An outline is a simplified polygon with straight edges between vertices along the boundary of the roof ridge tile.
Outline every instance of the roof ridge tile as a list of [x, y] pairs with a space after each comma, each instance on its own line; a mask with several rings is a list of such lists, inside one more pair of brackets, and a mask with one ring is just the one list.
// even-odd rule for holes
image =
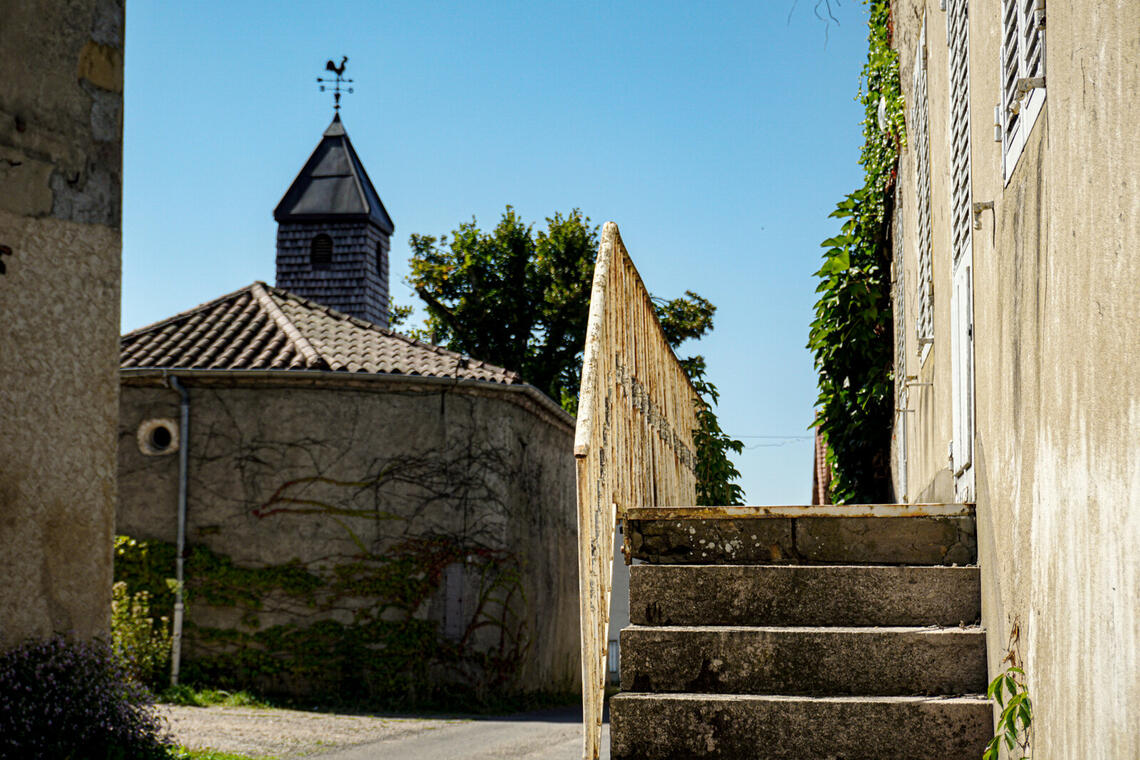
[[323, 363], [327, 368], [328, 362], [317, 351], [310, 342], [284, 313], [266, 290], [262, 283], [256, 282], [250, 286], [251, 290], [261, 306], [287, 336], [304, 359], [304, 363], [307, 368], [314, 369], [320, 368]]

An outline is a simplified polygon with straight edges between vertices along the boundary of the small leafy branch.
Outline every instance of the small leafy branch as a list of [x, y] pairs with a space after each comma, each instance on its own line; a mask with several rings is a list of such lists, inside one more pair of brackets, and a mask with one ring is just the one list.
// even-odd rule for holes
[[1018, 667], [1009, 667], [992, 681], [987, 690], [987, 698], [996, 700], [1002, 710], [994, 737], [989, 743], [982, 760], [998, 760], [1002, 744], [1012, 751], [1016, 747], [1020, 748], [1022, 757], [1027, 758], [1032, 720], [1032, 705], [1027, 688], [1024, 682], [1025, 676], [1024, 671]]
[[698, 427], [693, 432], [694, 447], [697, 455], [697, 466], [696, 501], [698, 505], [709, 506], [738, 505], [744, 503], [744, 490], [736, 481], [741, 475], [729, 456], [729, 452], [742, 453], [744, 443], [731, 437], [720, 428], [718, 420], [711, 406], [718, 404], [719, 392], [715, 385], [707, 381], [705, 375], [706, 370], [704, 357], [697, 356], [680, 360], [699, 396], [696, 402]]

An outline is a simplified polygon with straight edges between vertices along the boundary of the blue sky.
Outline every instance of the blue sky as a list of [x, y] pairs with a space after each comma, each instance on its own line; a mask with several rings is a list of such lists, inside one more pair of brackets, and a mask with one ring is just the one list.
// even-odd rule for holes
[[127, 3], [122, 329], [134, 329], [274, 274], [275, 225], [271, 213], [332, 117], [331, 97], [315, 84], [327, 59], [347, 55], [356, 93], [345, 96], [342, 116], [350, 136], [396, 225], [391, 252], [392, 295], [400, 304], [417, 301], [405, 283], [410, 233], [444, 234], [471, 217], [492, 228], [508, 203], [539, 226], [552, 212], [581, 208], [595, 223], [615, 220], [650, 291], [668, 298], [693, 289], [718, 306], [714, 333], [679, 353], [703, 353], [721, 393], [721, 425], [749, 447], [737, 460], [749, 503], [806, 503], [810, 498], [812, 409], [816, 380], [806, 343], [822, 240], [835, 233], [834, 204], [860, 183], [858, 76], [866, 51], [865, 8], [852, 0], [834, 9], [840, 23], [825, 24], [813, 13], [814, 1], [669, 3], [536, 2], [426, 3], [165, 2], [137, 0]]

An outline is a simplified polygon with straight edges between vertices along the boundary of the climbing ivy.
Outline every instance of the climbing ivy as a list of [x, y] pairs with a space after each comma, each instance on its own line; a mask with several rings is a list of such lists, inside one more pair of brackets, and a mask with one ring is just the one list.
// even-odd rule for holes
[[[492, 701], [511, 683], [531, 644], [523, 618], [526, 604], [521, 569], [513, 553], [463, 542], [452, 536], [436, 535], [405, 540], [381, 553], [360, 555], [326, 568], [310, 567], [295, 559], [276, 565], [244, 567], [200, 544], [187, 546], [185, 598], [188, 609], [209, 607], [240, 612], [239, 624], [229, 627], [204, 626], [187, 620], [183, 629], [188, 642], [181, 673], [185, 682], [227, 689], [305, 691], [320, 697], [386, 707], [432, 706], [470, 709]], [[174, 546], [158, 540], [142, 541], [122, 536], [116, 538], [116, 580], [135, 594], [162, 589], [153, 604], [157, 610], [168, 610], [174, 601], [165, 577], [173, 566]], [[459, 562], [478, 579], [476, 599], [461, 636], [445, 637], [436, 622], [416, 616], [439, 590], [445, 568]], [[299, 622], [263, 624], [263, 619], [283, 615]], [[475, 637], [490, 628], [495, 635]]]
[[142, 541], [126, 535], [115, 535], [114, 540], [114, 581], [124, 583], [129, 594], [133, 596], [145, 592], [148, 597], [150, 612], [159, 618], [171, 618], [173, 614], [175, 591], [174, 571], [176, 550], [174, 544], [152, 541]]
[[815, 424], [828, 445], [828, 463], [832, 471], [831, 502], [886, 502], [892, 500], [889, 458], [893, 406], [892, 381], [893, 322], [890, 295], [891, 236], [889, 226], [899, 153], [905, 142], [904, 106], [900, 84], [897, 53], [890, 46], [893, 27], [889, 0], [869, 0], [869, 51], [858, 98], [865, 110], [863, 125], [864, 142], [859, 161], [865, 171], [864, 184], [841, 201], [831, 216], [845, 220], [840, 234], [823, 241], [823, 264], [816, 274], [820, 279], [815, 315], [807, 347], [813, 351], [819, 376], [818, 414]]

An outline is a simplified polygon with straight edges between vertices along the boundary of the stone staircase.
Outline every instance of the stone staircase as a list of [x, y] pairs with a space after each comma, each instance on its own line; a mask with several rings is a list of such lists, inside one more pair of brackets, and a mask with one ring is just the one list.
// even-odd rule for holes
[[958, 505], [916, 508], [881, 504], [862, 517], [857, 509], [833, 507], [738, 510], [715, 519], [629, 519], [625, 527], [628, 550], [647, 563], [632, 566], [630, 584], [631, 626], [621, 632], [621, 692], [610, 700], [612, 760], [705, 758], [826, 760], [979, 760], [992, 733], [992, 709], [986, 699], [985, 633], [980, 624], [980, 591], [972, 511]]

